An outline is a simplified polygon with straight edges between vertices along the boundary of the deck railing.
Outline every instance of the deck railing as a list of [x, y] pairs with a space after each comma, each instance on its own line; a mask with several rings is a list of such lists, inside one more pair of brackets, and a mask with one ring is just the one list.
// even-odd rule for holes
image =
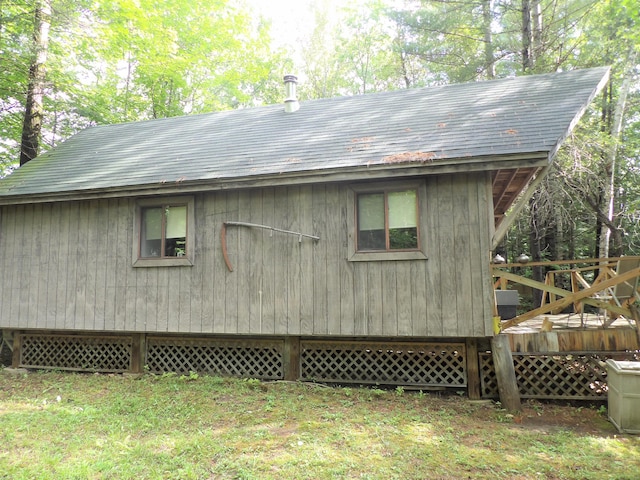
[[[520, 285], [542, 292], [542, 300], [540, 306], [500, 323], [503, 330], [541, 315], [558, 313], [572, 305], [575, 313], [582, 313], [585, 304], [603, 311], [606, 316], [604, 327], [608, 326], [618, 318], [623, 317], [634, 321], [636, 328], [640, 320], [640, 256], [627, 256], [622, 257], [500, 264], [492, 264], [492, 274], [495, 281], [494, 289], [507, 289], [511, 286]], [[530, 267], [543, 267], [546, 271], [545, 282], [536, 281], [517, 272]], [[558, 286], [558, 280], [564, 275], [563, 287]], [[497, 316], [497, 305], [494, 314]]]

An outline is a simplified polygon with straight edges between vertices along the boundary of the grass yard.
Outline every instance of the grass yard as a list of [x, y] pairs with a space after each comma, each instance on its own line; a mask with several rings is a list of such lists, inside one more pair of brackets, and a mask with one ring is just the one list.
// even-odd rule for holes
[[17, 479], [303, 479], [367, 478], [372, 479], [638, 479], [640, 474], [640, 437], [619, 435], [606, 418], [604, 407], [593, 406], [577, 407], [525, 402], [523, 415], [511, 416], [492, 402], [474, 402], [454, 394], [440, 395], [380, 389], [325, 387], [311, 384], [233, 379], [203, 376], [147, 375], [137, 379], [125, 376], [35, 372], [23, 375], [0, 374], [0, 478]]

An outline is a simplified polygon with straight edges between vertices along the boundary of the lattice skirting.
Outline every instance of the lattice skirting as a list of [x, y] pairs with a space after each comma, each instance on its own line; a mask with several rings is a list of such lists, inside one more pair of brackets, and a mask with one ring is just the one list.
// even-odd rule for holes
[[[296, 338], [239, 338], [147, 336], [143, 334], [114, 335], [23, 333], [15, 334], [14, 349], [19, 367], [35, 369], [51, 369], [98, 372], [130, 372], [146, 370], [153, 373], [177, 372], [186, 373], [193, 372], [274, 380], [286, 378], [340, 384], [396, 385], [420, 388], [438, 387], [463, 388], [469, 385], [467, 351], [464, 343], [324, 340], [307, 340]], [[512, 353], [521, 398], [581, 400], [602, 400], [607, 398], [606, 359], [640, 360], [638, 352], [591, 352], [525, 353]], [[498, 398], [498, 388], [491, 352], [481, 352], [478, 357], [482, 398]]]
[[20, 367], [39, 369], [53, 369], [83, 371], [122, 372], [130, 370], [131, 366], [132, 336], [90, 336], [68, 335], [32, 334], [21, 334], [20, 339]]
[[[631, 352], [572, 352], [550, 353], [519, 353], [512, 353], [518, 387], [522, 398], [581, 400], [603, 400], [607, 398], [606, 374], [606, 359], [613, 358], [620, 360], [632, 360], [637, 359], [637, 353]], [[481, 393], [484, 398], [495, 398], [499, 397], [496, 376], [491, 353], [479, 353], [481, 384]]]
[[276, 340], [192, 339], [184, 338], [150, 337], [147, 340], [147, 348], [146, 365], [149, 371], [154, 373], [171, 372], [189, 373], [190, 371], [228, 376], [235, 376], [265, 379], [280, 379], [284, 377], [283, 366], [283, 360], [284, 340]]
[[302, 341], [301, 345], [300, 374], [301, 379], [332, 383], [398, 385], [424, 387], [463, 387], [467, 386], [466, 355], [465, 345], [458, 343], [423, 343], [379, 342]]
[[[292, 351], [299, 352], [285, 361], [285, 338], [239, 338], [148, 336], [143, 334], [112, 336], [19, 333], [20, 368], [110, 372], [134, 371], [134, 364], [152, 373], [174, 372], [179, 373], [193, 372], [273, 380], [287, 377], [331, 383], [367, 384], [465, 388], [468, 382], [465, 343], [435, 343], [327, 340], [323, 341], [294, 340]], [[293, 377], [285, 372], [285, 368], [292, 368], [296, 372]]]

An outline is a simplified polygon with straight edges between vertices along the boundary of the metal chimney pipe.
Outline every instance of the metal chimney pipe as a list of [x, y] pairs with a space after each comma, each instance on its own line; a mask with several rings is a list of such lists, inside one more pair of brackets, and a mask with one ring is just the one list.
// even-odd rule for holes
[[285, 86], [286, 97], [284, 101], [285, 111], [287, 113], [292, 113], [296, 111], [301, 107], [297, 99], [296, 89], [297, 81], [297, 76], [289, 74], [284, 76], [284, 80]]

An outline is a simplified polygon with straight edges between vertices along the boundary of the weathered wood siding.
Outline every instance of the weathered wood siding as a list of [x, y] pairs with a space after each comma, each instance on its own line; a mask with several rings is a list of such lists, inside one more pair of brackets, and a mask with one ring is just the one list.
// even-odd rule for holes
[[[194, 266], [132, 268], [133, 219], [135, 199], [110, 199], [2, 207], [0, 223], [0, 327], [115, 331], [370, 336], [466, 337], [491, 335], [491, 285], [488, 265], [491, 214], [489, 177], [485, 173], [426, 178], [425, 244], [428, 260], [347, 262], [349, 226], [349, 187], [338, 183], [205, 193], [195, 195], [196, 248]], [[230, 226], [227, 231], [228, 254], [235, 271], [228, 272], [221, 253], [220, 230], [224, 220], [258, 223], [321, 236], [319, 242], [264, 230]]]

